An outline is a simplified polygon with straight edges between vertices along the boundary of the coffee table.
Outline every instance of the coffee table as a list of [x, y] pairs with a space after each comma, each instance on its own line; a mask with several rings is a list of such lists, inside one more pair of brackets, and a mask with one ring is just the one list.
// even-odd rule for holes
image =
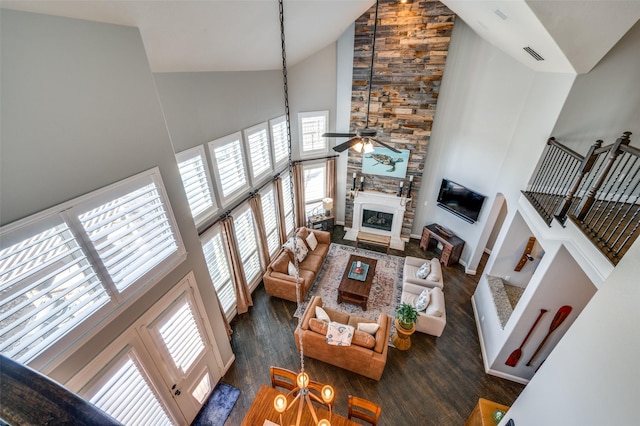
[[[377, 261], [378, 260], [355, 255], [351, 255], [348, 260], [346, 269], [344, 273], [338, 289], [338, 303], [349, 302], [361, 306], [364, 311], [366, 311], [369, 294], [371, 289]], [[366, 276], [364, 281], [356, 279], [349, 278], [352, 265], [355, 261], [359, 261], [364, 265], [368, 265]]]

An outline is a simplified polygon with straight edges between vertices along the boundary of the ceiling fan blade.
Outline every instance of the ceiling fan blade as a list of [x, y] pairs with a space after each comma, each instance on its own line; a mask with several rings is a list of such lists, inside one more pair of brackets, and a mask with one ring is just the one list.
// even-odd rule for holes
[[337, 145], [332, 149], [337, 152], [342, 152], [346, 150], [354, 145], [359, 141], [362, 139], [359, 137], [355, 137], [341, 144]]
[[374, 139], [375, 142], [380, 145], [391, 150], [392, 152], [397, 153], [402, 153], [399, 150], [383, 142], [376, 139]]
[[357, 136], [355, 133], [325, 133], [321, 135], [323, 136], [321, 137], [349, 137], [351, 138]]

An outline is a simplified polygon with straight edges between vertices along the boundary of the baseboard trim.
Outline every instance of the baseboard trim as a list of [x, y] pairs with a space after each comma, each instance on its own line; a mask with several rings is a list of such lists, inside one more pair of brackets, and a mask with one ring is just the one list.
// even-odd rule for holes
[[485, 373], [491, 375], [512, 381], [518, 383], [526, 385], [529, 383], [529, 379], [524, 379], [520, 377], [492, 369], [490, 367], [487, 363], [487, 359], [486, 348], [484, 342], [481, 326], [478, 319], [479, 316], [477, 310], [475, 300], [475, 295], [472, 295], [471, 302], [474, 314], [474, 317], [477, 329], [480, 346], [481, 350], [481, 354]]

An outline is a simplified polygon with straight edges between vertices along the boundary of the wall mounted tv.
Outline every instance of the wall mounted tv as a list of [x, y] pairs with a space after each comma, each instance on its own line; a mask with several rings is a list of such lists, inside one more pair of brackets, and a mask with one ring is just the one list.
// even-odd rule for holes
[[440, 188], [437, 200], [437, 205], [454, 214], [466, 221], [473, 224], [478, 218], [482, 206], [486, 197], [474, 191], [447, 179], [443, 179]]

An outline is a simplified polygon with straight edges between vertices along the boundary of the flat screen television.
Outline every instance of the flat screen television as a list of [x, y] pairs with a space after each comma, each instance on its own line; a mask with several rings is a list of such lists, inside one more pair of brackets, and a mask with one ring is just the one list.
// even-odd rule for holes
[[486, 197], [461, 185], [447, 179], [443, 179], [439, 191], [437, 201], [437, 205], [454, 214], [466, 221], [470, 223], [477, 221], [482, 206]]

